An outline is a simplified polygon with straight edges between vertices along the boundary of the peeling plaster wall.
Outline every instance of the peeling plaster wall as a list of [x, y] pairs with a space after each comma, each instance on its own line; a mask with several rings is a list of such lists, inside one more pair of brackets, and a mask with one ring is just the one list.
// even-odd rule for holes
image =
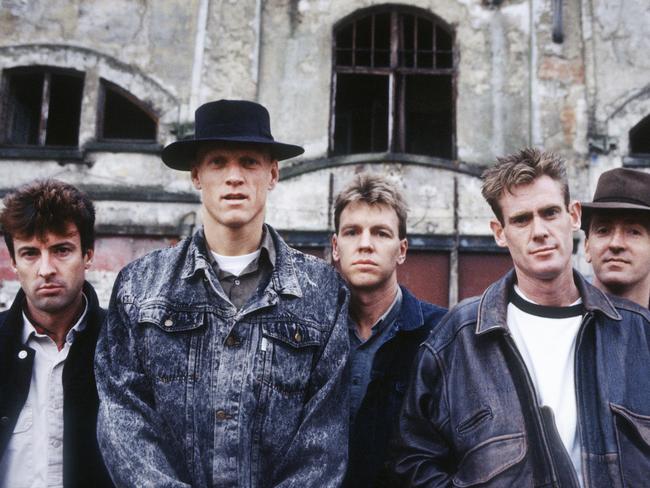
[[[174, 141], [177, 125], [191, 122], [193, 110], [201, 103], [221, 98], [257, 99], [270, 109], [273, 134], [278, 140], [305, 145], [306, 155], [282, 166], [328, 158], [332, 69], [332, 35], [335, 24], [360, 9], [387, 3], [373, 0], [115, 0], [4, 0], [0, 12], [0, 69], [31, 65], [46, 65], [77, 69], [85, 73], [80, 132], [82, 160], [0, 159], [0, 188], [8, 189], [37, 177], [56, 177], [79, 185], [131, 193], [122, 201], [107, 197], [98, 202], [98, 225], [124, 231], [120, 236], [108, 235], [114, 252], [129, 260], [150, 248], [166, 244], [199, 223], [198, 203], [187, 173], [168, 170], [155, 153], [84, 150], [95, 141], [101, 78], [123, 87], [144, 102], [159, 117], [159, 145]], [[563, 0], [563, 44], [552, 43], [552, 0], [505, 0], [496, 8], [481, 0], [397, 0], [390, 3], [413, 6], [435, 14], [453, 28], [457, 53], [456, 100], [456, 140], [458, 161], [470, 166], [491, 164], [496, 157], [531, 144], [558, 152], [567, 159], [574, 198], [589, 200], [601, 171], [622, 165], [628, 154], [628, 130], [650, 112], [650, 83], [648, 79], [650, 6], [646, 0]], [[488, 236], [491, 212], [480, 196], [480, 179], [465, 172], [418, 164], [380, 160], [316, 170], [283, 180], [269, 197], [268, 221], [282, 230], [331, 231], [331, 198], [358, 170], [387, 173], [404, 191], [411, 208], [408, 229], [413, 234]], [[120, 263], [111, 261], [93, 271], [91, 275], [105, 293]], [[16, 284], [8, 274], [0, 276], [0, 303], [15, 292]], [[588, 146], [595, 136], [607, 137], [617, 145], [601, 153]], [[153, 189], [167, 197], [157, 201], [142, 194]], [[577, 263], [581, 270], [590, 273], [579, 248]], [[454, 209], [454, 183], [458, 189], [458, 206]], [[137, 239], [149, 239], [145, 247]]]

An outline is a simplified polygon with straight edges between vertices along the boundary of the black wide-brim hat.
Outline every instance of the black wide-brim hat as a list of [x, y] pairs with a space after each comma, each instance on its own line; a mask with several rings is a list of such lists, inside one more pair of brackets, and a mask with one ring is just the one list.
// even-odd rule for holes
[[581, 228], [586, 231], [589, 227], [591, 217], [594, 211], [621, 210], [646, 211], [650, 212], [650, 173], [624, 168], [616, 168], [603, 173], [599, 178], [594, 196], [593, 202], [581, 202], [582, 212]]
[[260, 104], [254, 102], [242, 100], [220, 100], [202, 105], [195, 112], [195, 133], [192, 138], [180, 140], [170, 144], [163, 149], [161, 156], [163, 161], [168, 167], [178, 170], [189, 171], [195, 159], [197, 150], [202, 143], [211, 142], [240, 143], [264, 146], [270, 150], [273, 159], [284, 160], [303, 154], [305, 150], [300, 146], [283, 143], [274, 140], [270, 130], [270, 118], [267, 109]]

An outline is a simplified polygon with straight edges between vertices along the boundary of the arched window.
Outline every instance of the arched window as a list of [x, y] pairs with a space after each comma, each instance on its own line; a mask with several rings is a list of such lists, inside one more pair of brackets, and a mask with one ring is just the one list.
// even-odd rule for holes
[[629, 145], [630, 155], [634, 156], [637, 155], [650, 156], [650, 115], [645, 117], [630, 130], [629, 135]]
[[156, 141], [157, 133], [157, 120], [153, 113], [139, 100], [131, 94], [116, 85], [105, 80], [101, 80], [100, 109], [98, 113], [98, 139], [104, 141]]
[[75, 70], [41, 66], [33, 66], [8, 69], [4, 70], [3, 105], [3, 126], [2, 143], [9, 146], [60, 146], [73, 147], [78, 145], [81, 105], [84, 81], [84, 74]]
[[343, 20], [334, 27], [332, 113], [330, 147], [331, 155], [377, 152], [410, 153], [450, 159], [454, 157], [454, 41], [452, 29], [434, 15], [419, 9], [400, 6], [385, 6], [363, 10]]

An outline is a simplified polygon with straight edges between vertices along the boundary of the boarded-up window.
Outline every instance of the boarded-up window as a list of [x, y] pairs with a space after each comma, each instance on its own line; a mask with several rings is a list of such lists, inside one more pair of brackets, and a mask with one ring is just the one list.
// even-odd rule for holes
[[405, 7], [392, 6], [365, 10], [346, 19], [334, 28], [334, 50], [332, 126], [330, 150], [333, 155], [373, 152], [387, 152], [419, 154], [450, 159], [454, 156], [454, 74], [453, 33], [450, 27], [433, 15], [421, 10]]
[[4, 70], [4, 97], [3, 116], [4, 122], [3, 143], [7, 145], [22, 146], [58, 146], [73, 147], [78, 145], [80, 118], [84, 79], [83, 73], [72, 70], [44, 67], [30, 67]]

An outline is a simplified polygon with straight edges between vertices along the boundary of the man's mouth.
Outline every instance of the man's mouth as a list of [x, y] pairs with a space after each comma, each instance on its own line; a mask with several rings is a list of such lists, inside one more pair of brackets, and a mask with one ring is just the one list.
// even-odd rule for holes
[[231, 201], [238, 201], [247, 199], [246, 195], [239, 193], [231, 193], [233, 194], [228, 194], [224, 195], [223, 199]]
[[49, 283], [42, 285], [37, 288], [37, 292], [45, 294], [49, 294], [58, 292], [64, 288], [62, 285], [53, 283]]
[[555, 250], [555, 247], [551, 246], [546, 246], [548, 247], [544, 247], [536, 249], [531, 252], [532, 255], [543, 254], [545, 254], [551, 252]]
[[376, 266], [376, 262], [370, 259], [359, 259], [361, 260], [357, 260], [352, 263], [354, 265], [365, 265]]

